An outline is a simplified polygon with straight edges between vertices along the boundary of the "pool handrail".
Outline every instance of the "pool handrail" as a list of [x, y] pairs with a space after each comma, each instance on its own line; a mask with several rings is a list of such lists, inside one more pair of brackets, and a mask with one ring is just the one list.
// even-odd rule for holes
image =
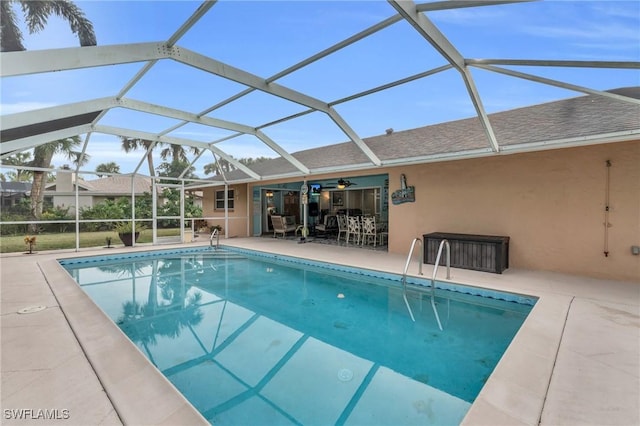
[[[406, 306], [409, 312], [411, 318], [414, 323], [415, 319], [411, 308], [408, 301], [406, 293], [406, 276], [411, 260], [416, 243], [419, 242], [422, 247], [422, 242], [421, 238], [414, 238], [411, 244], [409, 252], [406, 263], [404, 268], [402, 277], [403, 293], [403, 298]], [[420, 259], [418, 265], [419, 271], [419, 275], [423, 275], [422, 270], [422, 259]]]
[[[443, 240], [440, 245], [434, 267], [431, 283], [431, 305], [440, 331], [443, 331], [443, 329], [435, 303], [435, 279], [439, 262], [443, 248], [446, 244], [447, 250], [447, 279], [450, 279], [450, 246], [447, 240]], [[407, 298], [406, 285], [406, 276], [416, 243], [419, 242], [422, 248], [423, 246], [423, 241], [419, 238], [414, 238], [411, 244], [409, 252], [402, 276], [403, 296], [404, 301], [413, 322], [415, 322], [415, 318]], [[423, 275], [422, 268], [423, 259], [422, 256], [419, 260], [419, 269], [418, 271], [419, 275]]]
[[446, 247], [447, 251], [446, 255], [447, 277], [445, 278], [450, 279], [450, 245], [447, 239], [443, 239], [440, 244], [439, 247], [434, 266], [431, 281], [431, 287], [432, 291], [431, 298], [431, 302], [436, 319], [439, 327], [441, 331], [443, 330], [439, 316], [436, 308], [434, 299], [435, 293], [435, 280], [442, 253], [443, 248]]
[[434, 266], [432, 278], [432, 283], [435, 280], [442, 252], [443, 246], [446, 246], [447, 249], [446, 258], [447, 274], [446, 279], [450, 280], [450, 257], [451, 259], [450, 252], [450, 244], [447, 239], [443, 239], [440, 244]]
[[210, 236], [210, 247], [213, 248], [213, 241], [214, 235], [216, 238], [216, 249], [220, 248], [219, 247], [219, 233], [217, 228], [215, 228], [212, 232]]

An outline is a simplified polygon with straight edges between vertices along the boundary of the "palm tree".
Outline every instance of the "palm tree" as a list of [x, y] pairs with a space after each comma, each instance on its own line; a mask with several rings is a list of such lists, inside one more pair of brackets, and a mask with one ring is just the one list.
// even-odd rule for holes
[[215, 162], [211, 163], [205, 165], [203, 169], [206, 175], [212, 174], [216, 176], [222, 175], [223, 173], [227, 173], [231, 171], [235, 170], [235, 166], [225, 159], [221, 158], [217, 158]]
[[[29, 0], [0, 0], [0, 50], [4, 52], [26, 50], [23, 44], [23, 38], [13, 6], [20, 4], [30, 34], [43, 30], [52, 13], [68, 21], [72, 32], [78, 35], [81, 46], [95, 46], [97, 42], [92, 23], [87, 19], [82, 11], [73, 2], [66, 0], [33, 1]], [[75, 136], [41, 145], [33, 149], [33, 160], [28, 164], [31, 166], [46, 169], [50, 168], [53, 155], [57, 153], [63, 153], [77, 164], [81, 164], [88, 161], [88, 157], [72, 150], [81, 143], [79, 137]], [[33, 177], [30, 212], [33, 219], [37, 220], [41, 217], [44, 197], [44, 188], [47, 172], [38, 170], [33, 172]], [[35, 231], [36, 225], [31, 225], [31, 232]]]
[[[162, 150], [160, 155], [162, 159], [166, 161], [168, 158], [172, 158], [172, 162], [178, 161], [183, 162], [188, 162], [189, 160], [187, 156], [187, 150], [181, 145], [174, 144], [170, 144], [170, 146]], [[189, 151], [194, 155], [198, 155], [200, 153], [200, 149], [196, 147], [189, 147]]]
[[87, 19], [81, 9], [69, 0], [49, 0], [45, 1], [23, 0], [0, 0], [0, 47], [3, 52], [26, 50], [23, 44], [23, 36], [17, 24], [17, 16], [12, 6], [20, 4], [30, 34], [43, 30], [48, 19], [52, 15], [56, 15], [68, 21], [71, 31], [78, 36], [81, 46], [95, 46], [97, 42], [92, 23]]
[[[204, 173], [208, 175], [209, 174], [219, 175], [223, 173], [227, 173], [232, 171], [236, 169], [236, 167], [228, 161], [219, 157], [215, 162], [204, 165]], [[258, 164], [271, 159], [272, 158], [262, 156], [255, 158], [250, 157], [238, 159], [238, 162], [248, 167]]]
[[[72, 137], [44, 144], [36, 147], [33, 152], [33, 159], [28, 165], [42, 169], [47, 169], [51, 167], [51, 162], [54, 155], [59, 153], [64, 155], [76, 165], [83, 165], [88, 161], [89, 157], [73, 149], [80, 145], [81, 141], [79, 136]], [[42, 214], [44, 195], [44, 188], [46, 181], [47, 172], [40, 170], [34, 170], [31, 192], [31, 198], [30, 215], [33, 220], [39, 220]], [[31, 231], [35, 232], [36, 226], [32, 224]]]
[[153, 141], [137, 138], [132, 138], [121, 136], [122, 149], [127, 153], [134, 151], [140, 148], [144, 149], [147, 153], [147, 160], [149, 171], [150, 176], [155, 176], [155, 171], [151, 147], [156, 146]]
[[[8, 157], [2, 161], [2, 165], [27, 166], [31, 157], [31, 152], [24, 152], [22, 153], [18, 153]], [[13, 172], [8, 172], [7, 177], [12, 181], [16, 182], [27, 181], [31, 179], [31, 172], [29, 171], [18, 168]]]
[[102, 177], [104, 174], [109, 173], [120, 173], [120, 169], [119, 165], [114, 162], [109, 162], [107, 163], [102, 163], [97, 166], [95, 170], [96, 173], [98, 177]]
[[[130, 138], [121, 136], [122, 146], [123, 150], [128, 153], [141, 148], [147, 150], [147, 160], [150, 176], [155, 176], [155, 171], [152, 153], [153, 149], [149, 150], [150, 146], [154, 148], [166, 144], [159, 142], [155, 143], [149, 140], [136, 138]], [[167, 159], [171, 158], [171, 162], [184, 162], [188, 164], [189, 160], [187, 156], [187, 151], [183, 146], [175, 144], [168, 144], [170, 145], [162, 150], [160, 154], [162, 159], [166, 161]], [[201, 152], [198, 147], [190, 147], [189, 149], [193, 155], [197, 155]]]

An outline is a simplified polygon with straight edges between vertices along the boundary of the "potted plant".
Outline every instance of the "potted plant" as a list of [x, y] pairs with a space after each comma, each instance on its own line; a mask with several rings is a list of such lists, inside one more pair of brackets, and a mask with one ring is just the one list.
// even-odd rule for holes
[[223, 229], [221, 225], [213, 225], [211, 226], [210, 227], [210, 233], [213, 233], [214, 230], [217, 230], [218, 235], [221, 235], [223, 231]]
[[36, 236], [26, 236], [24, 239], [25, 244], [28, 246], [29, 252], [26, 254], [33, 254], [33, 248], [36, 244]]
[[132, 246], [134, 241], [137, 241], [141, 231], [145, 229], [145, 226], [141, 224], [137, 224], [135, 228], [135, 236], [133, 230], [133, 224], [132, 220], [127, 222], [119, 222], [115, 224], [114, 229], [118, 235], [120, 239], [125, 246]]

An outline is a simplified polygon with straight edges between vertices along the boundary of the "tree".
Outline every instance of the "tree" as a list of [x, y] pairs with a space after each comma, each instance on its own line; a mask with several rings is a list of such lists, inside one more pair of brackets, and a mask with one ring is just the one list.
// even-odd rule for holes
[[[174, 160], [170, 162], [164, 162], [157, 168], [158, 176], [169, 177], [177, 177], [183, 174], [183, 179], [195, 179], [199, 177], [194, 173], [196, 169], [192, 166], [190, 166], [188, 161], [180, 160]], [[175, 181], [171, 180], [167, 180], [168, 183], [175, 183]]]
[[107, 163], [102, 163], [97, 166], [95, 170], [98, 177], [103, 177], [105, 173], [120, 173], [120, 169], [119, 165], [114, 162], [109, 162]]
[[121, 136], [122, 149], [127, 153], [137, 150], [141, 148], [147, 151], [147, 160], [149, 171], [150, 176], [155, 176], [155, 171], [151, 147], [155, 147], [154, 143], [153, 141], [137, 138], [132, 138]]
[[235, 169], [235, 167], [225, 159], [219, 158], [215, 162], [207, 164], [203, 168], [206, 175], [212, 174], [217, 176], [231, 171]]
[[[164, 188], [162, 192], [162, 197], [165, 201], [162, 205], [157, 208], [160, 216], [180, 216], [180, 191], [174, 188]], [[194, 167], [190, 167], [187, 161], [174, 160], [170, 163], [164, 162], [157, 169], [158, 175], [166, 177], [177, 177], [185, 171], [184, 178], [198, 178], [194, 173]], [[202, 209], [196, 204], [192, 193], [186, 193], [184, 200], [184, 218], [191, 218], [202, 217]], [[166, 219], [158, 222], [161, 227], [171, 227], [179, 225], [176, 220]], [[171, 180], [165, 180], [169, 183], [176, 183]]]
[[[132, 138], [121, 136], [122, 147], [127, 154], [140, 148], [147, 150], [147, 160], [150, 176], [155, 176], [155, 172], [152, 152], [155, 147], [167, 145], [161, 142], [154, 143], [153, 141], [144, 139]], [[162, 159], [166, 161], [171, 157], [171, 163], [177, 161], [188, 164], [187, 151], [183, 146], [175, 144], [169, 144], [169, 146], [163, 149], [160, 154]], [[198, 155], [200, 151], [199, 148], [194, 147], [190, 147], [190, 151], [195, 155]], [[182, 171], [182, 169], [175, 177], [177, 177]]]
[[[34, 158], [29, 165], [40, 169], [47, 169], [51, 167], [51, 161], [54, 155], [58, 153], [63, 154], [76, 165], [80, 165], [85, 164], [88, 160], [88, 156], [84, 155], [80, 152], [74, 150], [74, 148], [80, 145], [81, 141], [79, 136], [72, 137], [40, 145], [35, 148], [33, 154]], [[30, 215], [33, 220], [39, 220], [42, 215], [44, 196], [44, 188], [46, 181], [47, 172], [42, 170], [34, 170], [31, 192], [31, 202]], [[32, 232], [36, 232], [36, 226], [32, 225]]]
[[272, 158], [262, 156], [261, 157], [253, 158], [252, 157], [242, 158], [238, 160], [240, 163], [248, 167], [258, 164], [271, 159]]
[[92, 23], [87, 19], [81, 9], [69, 0], [49, 0], [45, 1], [25, 0], [1, 0], [0, 5], [0, 47], [2, 52], [19, 51], [26, 50], [23, 44], [23, 36], [18, 24], [17, 16], [14, 10], [15, 5], [20, 4], [29, 33], [33, 34], [44, 29], [48, 19], [51, 15], [56, 15], [69, 22], [71, 31], [78, 36], [81, 46], [95, 46], [97, 42]]
[[[22, 166], [27, 166], [31, 157], [31, 152], [24, 152], [15, 154], [4, 159], [2, 163], [3, 165]], [[11, 180], [9, 181], [20, 182], [27, 181], [31, 179], [31, 171], [26, 170], [18, 168], [13, 172], [9, 172], [5, 175]]]
[[[204, 173], [208, 175], [211, 174], [215, 175], [219, 175], [230, 172], [236, 169], [236, 167], [228, 161], [224, 159], [220, 158], [215, 162], [204, 165]], [[262, 156], [255, 158], [250, 157], [238, 159], [238, 162], [248, 167], [258, 164], [271, 159], [272, 158]]]
[[[173, 162], [177, 161], [184, 162], [188, 163], [187, 150], [181, 145], [173, 144], [169, 144], [170, 146], [162, 150], [160, 155], [162, 159], [166, 161], [167, 159], [171, 158]], [[200, 149], [196, 147], [189, 147], [189, 151], [194, 155], [198, 155], [200, 153]]]
[[[72, 32], [78, 35], [81, 46], [93, 46], [97, 44], [96, 38], [92, 23], [87, 19], [82, 11], [73, 2], [66, 0], [35, 1], [29, 0], [1, 0], [0, 5], [0, 50], [4, 52], [26, 50], [23, 44], [23, 38], [13, 6], [20, 4], [30, 35], [44, 29], [48, 19], [52, 14], [60, 17], [68, 21]], [[81, 143], [79, 137], [75, 136], [41, 145], [34, 148], [33, 159], [29, 165], [43, 169], [50, 168], [53, 155], [57, 153], [63, 153], [77, 164], [87, 161], [87, 157], [72, 150]], [[33, 172], [33, 180], [31, 192], [31, 201], [30, 216], [37, 220], [41, 218], [44, 196], [44, 188], [47, 172], [40, 170]], [[37, 226], [31, 225], [31, 231], [35, 232]]]

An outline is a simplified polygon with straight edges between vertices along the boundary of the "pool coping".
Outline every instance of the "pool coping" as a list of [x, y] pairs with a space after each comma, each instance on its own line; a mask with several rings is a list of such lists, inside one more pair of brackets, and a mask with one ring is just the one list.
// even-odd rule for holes
[[[451, 282], [538, 297], [538, 301], [463, 420], [462, 424], [517, 424], [537, 425], [566, 414], [557, 410], [557, 404], [564, 400], [563, 387], [556, 384], [557, 391], [551, 395], [555, 408], [547, 410], [549, 390], [570, 307], [574, 299], [622, 304], [634, 307], [638, 305], [636, 291], [629, 293], [628, 283], [573, 276], [541, 271], [512, 270], [500, 275], [454, 269]], [[120, 330], [86, 295], [58, 262], [58, 259], [124, 252], [117, 249], [110, 253], [94, 250], [82, 252], [48, 253], [41, 256], [39, 263], [60, 307], [122, 422], [126, 424], [209, 424], [125, 336]], [[361, 263], [373, 264], [376, 270], [394, 273], [402, 268], [405, 256], [371, 252], [365, 254], [358, 250], [348, 249], [354, 256], [345, 256], [347, 251], [323, 249], [305, 250], [295, 243], [276, 240], [247, 238], [229, 240], [226, 244], [258, 251], [276, 252], [304, 259], [313, 259], [349, 266], [362, 267]], [[166, 250], [168, 246], [146, 246], [126, 249], [126, 252]], [[586, 414], [603, 415], [601, 407], [587, 405]], [[593, 392], [582, 389], [586, 394], [576, 406], [588, 404]], [[149, 398], [139, 401], [131, 398], [144, 393], [140, 390], [145, 388]], [[624, 412], [622, 418], [635, 418], [636, 414]], [[565, 365], [562, 373], [573, 370], [572, 365]], [[628, 390], [632, 398], [639, 393], [632, 388]], [[585, 279], [592, 281], [585, 289], [582, 284]], [[425, 265], [425, 275], [430, 275], [429, 265]], [[622, 388], [628, 387], [630, 380], [626, 380]], [[114, 357], [114, 353], [128, 355]], [[159, 405], [166, 397], [168, 402]], [[410, 271], [409, 276], [418, 276]], [[185, 248], [183, 244], [174, 248]]]
[[[210, 424], [148, 359], [106, 314], [90, 298], [59, 263], [59, 258], [40, 261], [40, 266], [56, 299], [80, 345], [118, 415], [124, 424], [157, 424], [206, 425]], [[132, 389], [144, 398], [132, 397]]]

